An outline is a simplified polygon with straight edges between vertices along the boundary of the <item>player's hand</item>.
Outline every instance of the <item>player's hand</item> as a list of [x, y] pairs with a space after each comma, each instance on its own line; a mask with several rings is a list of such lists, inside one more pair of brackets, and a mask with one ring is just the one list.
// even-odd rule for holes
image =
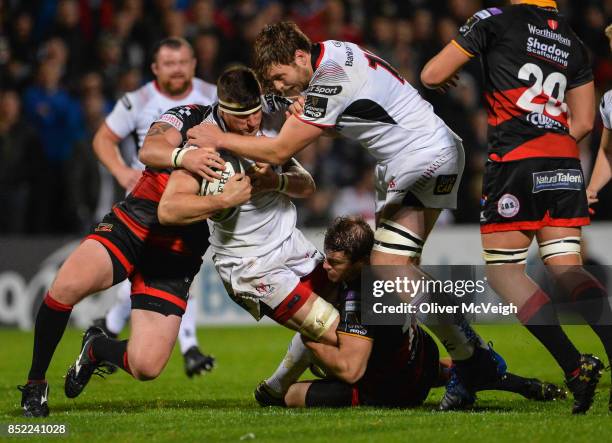
[[190, 150], [184, 154], [182, 161], [182, 167], [193, 173], [202, 177], [209, 182], [222, 177], [216, 170], [225, 170], [225, 162], [216, 150], [209, 148], [200, 148], [196, 149]]
[[587, 196], [587, 199], [589, 207], [589, 212], [590, 216], [595, 214], [595, 210], [592, 208], [590, 206], [596, 203], [598, 203], [598, 192], [592, 189], [588, 188], [587, 188], [586, 192]]
[[271, 165], [267, 163], [257, 162], [251, 167], [247, 173], [251, 181], [253, 188], [253, 194], [269, 191], [273, 191], [278, 188], [279, 178], [278, 174], [273, 169]]
[[437, 92], [441, 94], [445, 94], [451, 87], [456, 87], [457, 85], [459, 80], [459, 76], [455, 73], [451, 78], [437, 88], [436, 87]]
[[132, 190], [142, 175], [142, 171], [140, 170], [128, 167], [125, 167], [117, 172], [114, 176], [119, 184], [123, 188], [128, 192]]
[[250, 178], [242, 173], [238, 173], [229, 178], [225, 186], [222, 194], [224, 198], [228, 209], [242, 204], [251, 199], [252, 193], [252, 188]]
[[305, 100], [304, 96], [299, 95], [294, 97], [288, 97], [294, 102], [290, 105], [289, 105], [288, 109], [285, 114], [288, 119], [291, 115], [301, 115], [303, 112], [305, 101]]
[[223, 134], [222, 130], [216, 125], [209, 123], [202, 123], [193, 127], [187, 131], [187, 136], [190, 144], [203, 148], [211, 148], [215, 149], [220, 147], [220, 141]]

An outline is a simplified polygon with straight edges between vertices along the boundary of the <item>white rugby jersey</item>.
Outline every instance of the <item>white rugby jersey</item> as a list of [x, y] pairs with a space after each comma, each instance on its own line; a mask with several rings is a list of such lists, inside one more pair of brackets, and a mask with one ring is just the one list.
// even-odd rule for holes
[[[251, 200], [240, 206], [237, 214], [221, 222], [208, 221], [210, 232], [210, 244], [214, 254], [236, 257], [263, 256], [280, 246], [295, 231], [297, 217], [296, 208], [287, 195], [279, 192], [263, 192], [253, 196]], [[266, 95], [263, 99], [261, 128], [257, 135], [262, 136], [275, 137], [284, 123], [287, 106], [290, 102], [278, 96]], [[223, 130], [228, 131], [218, 112], [218, 108], [215, 104], [212, 112], [204, 121], [219, 125]], [[245, 171], [255, 163], [248, 159], [239, 158]], [[274, 165], [275, 172], [280, 173], [282, 168]]]
[[601, 100], [600, 105], [600, 112], [604, 127], [608, 129], [612, 130], [612, 90], [608, 90], [604, 95]]
[[[144, 165], [138, 160], [138, 152], [150, 127], [166, 110], [180, 105], [195, 104], [209, 105], [217, 100], [217, 86], [194, 77], [192, 81], [192, 90], [187, 96], [179, 100], [173, 99], [161, 93], [155, 81], [149, 82], [137, 90], [127, 93], [118, 101], [110, 114], [106, 117], [105, 122], [109, 129], [122, 140], [121, 151], [126, 164], [135, 169], [144, 169]], [[129, 134], [133, 136], [128, 138]]]
[[332, 40], [314, 44], [311, 54], [314, 73], [306, 93], [306, 102], [300, 120], [324, 128], [333, 128], [345, 137], [358, 141], [381, 163], [386, 163], [398, 156], [422, 150], [444, 148], [455, 144], [452, 133], [441, 119], [435, 114], [431, 105], [420, 96], [418, 92], [385, 61], [352, 43]]

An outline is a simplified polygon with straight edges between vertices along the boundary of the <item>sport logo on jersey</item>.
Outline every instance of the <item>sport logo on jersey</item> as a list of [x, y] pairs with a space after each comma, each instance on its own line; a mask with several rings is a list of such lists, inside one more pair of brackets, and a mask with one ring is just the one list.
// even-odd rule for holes
[[310, 87], [307, 91], [307, 93], [312, 93], [331, 96], [339, 94], [342, 90], [342, 86], [333, 86], [319, 85], [315, 85]]
[[305, 116], [313, 118], [321, 118], [325, 117], [328, 103], [328, 98], [321, 97], [310, 95], [308, 95], [305, 102], [304, 110], [303, 112]]
[[477, 23], [481, 20], [483, 20], [495, 15], [501, 14], [503, 11], [498, 8], [490, 8], [483, 10], [479, 11], [467, 20], [467, 22], [458, 30], [463, 36], [467, 35]]
[[581, 171], [576, 169], [560, 169], [552, 171], [544, 171], [533, 173], [533, 184], [532, 193], [538, 193], [542, 191], [557, 190], [574, 190], [579, 191], [583, 189], [583, 177]]

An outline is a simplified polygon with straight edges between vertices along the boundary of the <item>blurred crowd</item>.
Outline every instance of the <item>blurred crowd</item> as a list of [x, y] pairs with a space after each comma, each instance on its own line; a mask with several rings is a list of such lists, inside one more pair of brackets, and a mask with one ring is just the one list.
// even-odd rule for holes
[[[329, 39], [346, 40], [361, 44], [392, 63], [434, 106], [438, 115], [463, 138], [468, 158], [457, 211], [445, 215], [444, 220], [450, 223], [478, 222], [481, 175], [485, 160], [487, 119], [483, 103], [479, 61], [471, 62], [461, 74], [458, 87], [443, 95], [422, 89], [418, 75], [425, 62], [456, 35], [458, 27], [480, 8], [503, 5], [504, 1], [458, 0], [317, 0], [295, 1], [242, 0], [228, 1], [202, 0], [0, 0], [0, 208], [0, 234], [80, 234], [107, 209], [113, 198], [121, 198], [121, 189], [109, 189], [113, 183], [97, 162], [91, 147], [92, 136], [119, 97], [152, 79], [150, 52], [155, 42], [166, 36], [183, 36], [192, 43], [198, 61], [196, 76], [213, 83], [225, 66], [236, 61], [249, 65], [251, 43], [263, 25], [288, 18], [298, 23], [313, 41]], [[356, 144], [340, 139], [325, 138], [300, 153], [299, 160], [314, 176], [319, 189], [314, 197], [299, 204], [300, 222], [303, 226], [323, 226], [337, 214], [356, 213], [374, 219], [372, 159]], [[570, 18], [574, 28], [591, 51], [598, 98], [612, 86], [612, 57], [603, 30], [612, 20], [612, 0], [559, 0], [559, 8]], [[594, 132], [582, 143], [583, 166], [588, 177], [601, 133], [601, 121], [598, 115]], [[612, 219], [612, 205], [600, 204], [596, 219]], [[600, 193], [600, 201], [612, 201], [612, 191]]]

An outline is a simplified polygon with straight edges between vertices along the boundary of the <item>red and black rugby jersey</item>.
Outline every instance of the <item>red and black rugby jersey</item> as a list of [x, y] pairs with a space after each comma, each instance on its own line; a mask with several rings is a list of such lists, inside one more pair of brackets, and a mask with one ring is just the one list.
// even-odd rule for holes
[[567, 91], [592, 81], [593, 77], [586, 47], [570, 27], [567, 18], [558, 12], [555, 2], [550, 0], [531, 0], [517, 5], [501, 8], [490, 8], [478, 12], [460, 28], [458, 37], [452, 42], [470, 57], [480, 56], [484, 74], [489, 126], [489, 158], [498, 161], [509, 161], [533, 157], [579, 157], [576, 142], [569, 134], [568, 119], [568, 108], [564, 98]]

